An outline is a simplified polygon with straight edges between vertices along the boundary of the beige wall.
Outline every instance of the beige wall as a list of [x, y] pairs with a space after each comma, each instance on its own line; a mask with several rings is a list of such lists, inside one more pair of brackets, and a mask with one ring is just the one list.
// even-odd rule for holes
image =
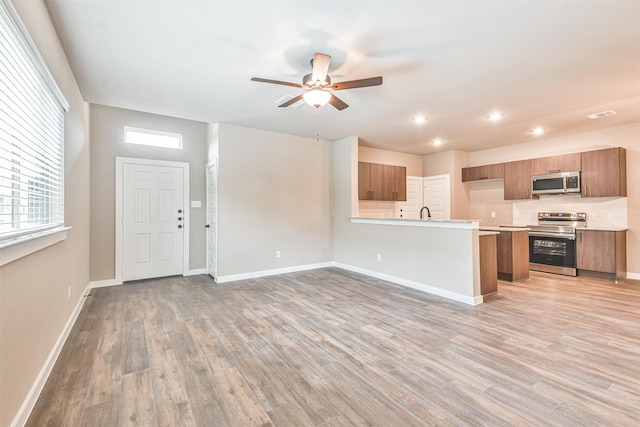
[[451, 219], [475, 219], [470, 217], [470, 204], [468, 190], [467, 186], [463, 185], [461, 179], [461, 169], [468, 164], [468, 153], [454, 150], [423, 156], [423, 170], [424, 176], [430, 176], [446, 174], [450, 174]]
[[[332, 261], [330, 178], [331, 168], [331, 144], [323, 141], [223, 124], [218, 125], [218, 277], [226, 277]], [[276, 251], [281, 251], [281, 257], [276, 259]]]
[[414, 176], [423, 177], [423, 163], [422, 156], [372, 148], [368, 147], [360, 146], [358, 148], [358, 161], [373, 163], [386, 164], [398, 166], [405, 166], [407, 169], [407, 176]]
[[[205, 166], [207, 155], [207, 124], [199, 122], [105, 106], [92, 104], [91, 111], [91, 281], [113, 280], [115, 276], [115, 157], [125, 157], [184, 162], [190, 164], [190, 200], [202, 201], [202, 208], [190, 208], [189, 252], [190, 258], [189, 269], [201, 269], [206, 267], [205, 200]], [[129, 144], [124, 144], [124, 126], [178, 133], [183, 134], [183, 149], [179, 150]]]
[[[631, 277], [640, 279], [640, 186], [636, 185], [640, 182], [640, 124], [632, 124], [595, 131], [537, 140], [538, 141], [469, 153], [467, 166], [472, 166], [584, 151], [620, 146], [627, 149], [627, 172], [628, 192], [626, 200], [627, 204], [627, 269]], [[503, 182], [498, 180], [496, 184], [486, 183], [487, 186], [500, 185], [500, 190], [496, 187], [491, 192], [487, 187], [476, 184], [466, 184], [469, 188], [472, 211], [470, 216], [483, 220], [482, 224], [499, 223], [486, 215], [493, 211], [506, 215], [509, 209], [500, 197]], [[584, 198], [579, 201], [579, 207], [589, 213], [595, 212], [596, 216], [595, 220], [600, 220], [597, 216], [605, 202], [615, 210], [620, 204], [610, 198]], [[536, 204], [548, 211], [553, 204], [553, 200], [546, 199], [538, 201], [525, 201], [528, 210], [536, 210]], [[519, 219], [515, 210], [512, 221], [517, 223]], [[565, 204], [565, 200], [557, 199], [559, 203]], [[512, 206], [514, 202], [505, 202]], [[613, 220], [618, 221], [617, 215]]]
[[[78, 88], [43, 2], [39, 0], [13, 0], [14, 5], [26, 26], [52, 74], [70, 105], [65, 121], [65, 222], [71, 229], [66, 240], [8, 264], [0, 268], [0, 426], [9, 426], [19, 410], [76, 307], [81, 300], [89, 281], [89, 193], [90, 167], [88, 130], [89, 126], [89, 114]], [[67, 288], [71, 287], [71, 299], [67, 298]]]

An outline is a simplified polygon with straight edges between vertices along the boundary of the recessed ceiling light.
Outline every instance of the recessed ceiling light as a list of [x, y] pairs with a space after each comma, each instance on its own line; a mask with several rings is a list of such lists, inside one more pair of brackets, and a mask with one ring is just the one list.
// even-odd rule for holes
[[425, 122], [426, 121], [426, 117], [424, 116], [420, 116], [414, 116], [412, 120], [417, 124], [421, 124]]
[[491, 121], [497, 122], [503, 118], [503, 114], [497, 111], [495, 111], [488, 115], [487, 118]]
[[546, 131], [541, 127], [537, 127], [531, 130], [532, 135], [533, 134], [536, 135], [540, 135], [544, 133]]
[[441, 145], [443, 144], [443, 140], [439, 138], [437, 138], [433, 140], [433, 144], [437, 146]]

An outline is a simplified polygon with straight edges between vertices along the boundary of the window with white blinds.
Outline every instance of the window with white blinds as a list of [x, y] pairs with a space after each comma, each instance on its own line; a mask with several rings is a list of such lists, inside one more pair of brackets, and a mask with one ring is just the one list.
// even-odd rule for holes
[[38, 53], [13, 8], [6, 0], [0, 0], [0, 244], [28, 235], [59, 227], [64, 225], [64, 114], [67, 106]]

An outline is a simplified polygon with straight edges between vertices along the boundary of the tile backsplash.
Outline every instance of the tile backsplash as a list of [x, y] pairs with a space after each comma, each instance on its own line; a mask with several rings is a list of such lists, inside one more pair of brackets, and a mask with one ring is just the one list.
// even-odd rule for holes
[[606, 198], [583, 198], [577, 195], [550, 196], [541, 196], [539, 200], [531, 200], [513, 201], [513, 225], [532, 225], [537, 224], [537, 216], [538, 212], [587, 212], [587, 226], [598, 227], [627, 228], [627, 198], [614, 197]]

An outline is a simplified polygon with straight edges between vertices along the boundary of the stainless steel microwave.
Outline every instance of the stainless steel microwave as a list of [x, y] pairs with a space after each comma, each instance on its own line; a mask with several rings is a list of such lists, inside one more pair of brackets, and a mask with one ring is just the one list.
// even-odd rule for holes
[[581, 192], [580, 171], [573, 172], [565, 172], [531, 176], [531, 187], [533, 195], [552, 194], [568, 194], [579, 193]]

